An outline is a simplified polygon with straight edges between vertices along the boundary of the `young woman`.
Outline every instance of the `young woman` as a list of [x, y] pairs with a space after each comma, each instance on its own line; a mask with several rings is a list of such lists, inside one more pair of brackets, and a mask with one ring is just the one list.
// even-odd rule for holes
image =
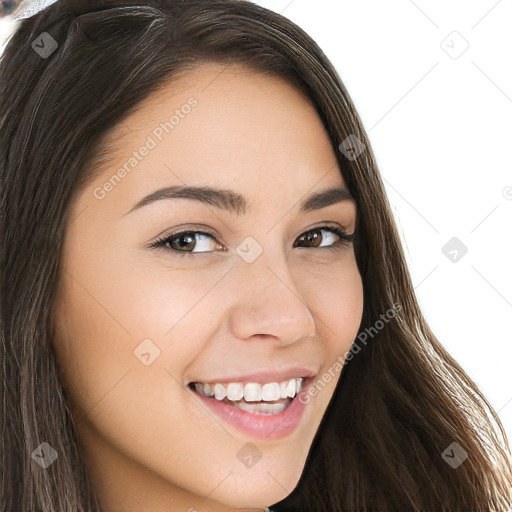
[[433, 335], [419, 309], [389, 204], [365, 130], [336, 71], [312, 39], [288, 19], [243, 0], [60, 0], [23, 21], [6, 48], [0, 64], [1, 307], [2, 417], [2, 510], [59, 511], [187, 511], [216, 512], [265, 510], [280, 511], [507, 511], [511, 504], [512, 473], [509, 444], [497, 414], [473, 382]]

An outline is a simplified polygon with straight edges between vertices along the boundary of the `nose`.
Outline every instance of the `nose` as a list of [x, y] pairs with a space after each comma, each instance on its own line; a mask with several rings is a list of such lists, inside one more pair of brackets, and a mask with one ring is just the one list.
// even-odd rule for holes
[[297, 287], [290, 273], [289, 267], [283, 259], [275, 257], [275, 251], [265, 251], [252, 263], [240, 261], [233, 276], [237, 300], [231, 311], [229, 319], [229, 326], [233, 335], [240, 339], [248, 339], [252, 336], [263, 335], [276, 337], [281, 345], [291, 344], [303, 338], [316, 336], [316, 327], [315, 320], [307, 303], [308, 297], [304, 297], [300, 292], [301, 286]]

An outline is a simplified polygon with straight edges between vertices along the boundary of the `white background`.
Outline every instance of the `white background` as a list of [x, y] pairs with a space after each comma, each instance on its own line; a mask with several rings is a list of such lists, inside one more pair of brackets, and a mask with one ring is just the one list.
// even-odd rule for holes
[[[512, 41], [512, 0], [470, 2], [430, 0], [357, 0], [346, 1], [308, 0], [258, 0], [259, 4], [281, 13], [299, 25], [315, 39], [336, 67], [352, 98], [368, 132], [400, 232], [418, 299], [433, 332], [482, 390], [498, 412], [512, 442], [512, 273], [510, 267], [512, 260], [511, 228], [512, 224]], [[453, 237], [457, 237], [469, 250], [454, 263], [440, 250]], [[0, 19], [0, 32], [7, 32], [6, 21]]]

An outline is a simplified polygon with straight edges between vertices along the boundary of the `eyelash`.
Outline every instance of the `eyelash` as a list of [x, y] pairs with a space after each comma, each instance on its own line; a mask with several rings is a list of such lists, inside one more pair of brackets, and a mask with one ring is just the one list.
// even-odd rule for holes
[[[178, 256], [183, 257], [192, 256], [200, 254], [208, 254], [213, 251], [194, 252], [186, 251], [179, 251], [170, 247], [165, 247], [173, 240], [187, 234], [200, 234], [209, 236], [213, 238], [218, 245], [219, 243], [214, 234], [206, 230], [203, 231], [190, 229], [167, 235], [149, 244], [149, 247], [155, 249], [162, 248], [166, 248]], [[354, 234], [350, 235], [342, 228], [330, 226], [320, 226], [311, 229], [301, 234], [299, 238], [312, 232], [319, 231], [328, 231], [337, 235], [341, 238], [329, 247], [318, 247], [318, 249], [336, 251], [350, 245], [354, 239]]]

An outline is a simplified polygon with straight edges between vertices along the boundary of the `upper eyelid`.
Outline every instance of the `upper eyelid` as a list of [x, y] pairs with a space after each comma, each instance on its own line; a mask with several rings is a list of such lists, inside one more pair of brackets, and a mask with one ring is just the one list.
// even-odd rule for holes
[[[186, 227], [182, 229], [178, 229], [177, 231], [162, 235], [156, 237], [156, 239], [162, 239], [187, 233], [203, 233], [209, 235], [213, 237], [217, 240], [218, 236], [215, 231], [211, 229], [201, 225], [195, 226], [192, 225], [191, 227]], [[306, 229], [302, 231], [298, 236], [300, 236], [310, 231], [318, 229], [327, 228], [341, 229], [348, 232], [348, 229], [341, 223], [333, 221], [324, 221], [320, 225], [314, 226]]]

